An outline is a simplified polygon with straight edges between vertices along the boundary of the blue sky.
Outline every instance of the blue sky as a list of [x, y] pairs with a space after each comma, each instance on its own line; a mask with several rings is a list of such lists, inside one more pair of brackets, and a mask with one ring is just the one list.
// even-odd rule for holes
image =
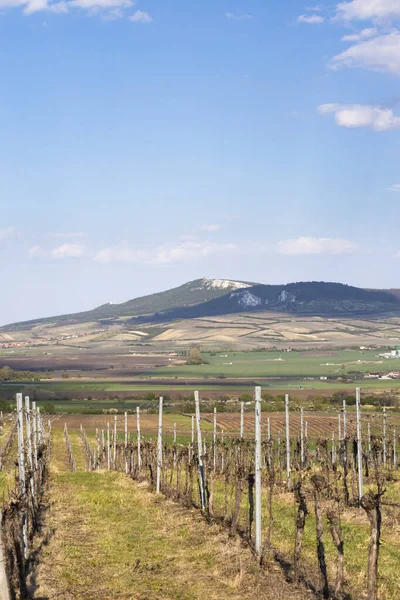
[[331, 280], [371, 287], [400, 287], [400, 240], [398, 235], [400, 188], [400, 0], [357, 0], [315, 5], [293, 0], [270, 2], [263, 0], [204, 0], [200, 2], [147, 0], [0, 0], [0, 245], [1, 277], [0, 323], [87, 309], [108, 301], [119, 302], [203, 276], [275, 283], [303, 280]]

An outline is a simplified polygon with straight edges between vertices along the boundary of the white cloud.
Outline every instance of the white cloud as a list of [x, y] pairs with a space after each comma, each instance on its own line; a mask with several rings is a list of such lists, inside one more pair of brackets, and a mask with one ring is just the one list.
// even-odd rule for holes
[[370, 38], [375, 36], [378, 32], [377, 28], [373, 27], [371, 28], [365, 28], [363, 29], [359, 32], [354, 34], [346, 35], [341, 38], [341, 41], [350, 42], [355, 42]]
[[324, 17], [315, 14], [311, 15], [306, 15], [304, 14], [297, 17], [297, 22], [301, 23], [314, 24], [320, 24], [324, 22]]
[[387, 187], [387, 191], [396, 192], [400, 193], [400, 184], [392, 184], [388, 189]]
[[96, 11], [104, 9], [127, 8], [131, 7], [133, 4], [132, 0], [70, 0], [67, 5], [69, 6], [91, 11]]
[[101, 263], [112, 263], [116, 262], [129, 263], [135, 263], [153, 265], [158, 265], [182, 263], [194, 262], [211, 256], [223, 253], [231, 252], [237, 249], [237, 245], [230, 243], [216, 243], [208, 241], [202, 241], [186, 240], [180, 241], [175, 244], [168, 244], [162, 245], [150, 250], [135, 249], [130, 246], [126, 241], [116, 246], [105, 248], [99, 251], [95, 257], [95, 261]]
[[340, 2], [337, 6], [337, 17], [345, 21], [360, 20], [385, 21], [399, 17], [400, 17], [400, 4], [399, 0], [352, 0], [348, 2]]
[[369, 128], [379, 132], [392, 130], [400, 128], [400, 116], [394, 115], [392, 109], [357, 104], [351, 105], [329, 104], [319, 105], [318, 110], [320, 115], [334, 114], [336, 124], [341, 127], [350, 128]]
[[221, 225], [217, 224], [207, 224], [209, 225], [204, 225], [199, 228], [203, 231], [210, 232], [216, 232], [220, 230], [221, 229]]
[[357, 245], [348, 240], [335, 238], [324, 238], [300, 237], [296, 239], [291, 239], [284, 241], [280, 241], [277, 246], [277, 250], [280, 254], [287, 255], [314, 255], [329, 254], [334, 255], [354, 253], [357, 249]]
[[32, 247], [28, 250], [28, 254], [30, 258], [39, 258], [45, 256], [45, 252], [44, 251], [40, 246], [37, 245]]
[[11, 226], [4, 229], [0, 229], [0, 243], [6, 242], [7, 241], [15, 237], [16, 235], [16, 228], [12, 226]]
[[370, 40], [359, 42], [333, 58], [330, 63], [331, 69], [337, 69], [342, 67], [359, 68], [364, 68], [375, 71], [389, 72], [400, 76], [400, 32], [396, 30], [390, 33], [378, 36]]
[[313, 6], [306, 6], [305, 9], [307, 11], [315, 12], [319, 12], [323, 10], [323, 7], [320, 5], [315, 5]]
[[77, 244], [69, 244], [67, 243], [53, 249], [50, 254], [52, 258], [60, 259], [65, 258], [76, 258], [81, 257], [84, 253], [84, 246]]
[[143, 24], [152, 22], [152, 17], [146, 12], [138, 10], [130, 17], [130, 20], [137, 23], [141, 23]]
[[68, 8], [69, 2], [63, 0], [49, 4], [48, 0], [0, 0], [0, 8], [6, 9], [13, 8], [21, 8], [25, 14], [32, 14], [43, 11], [50, 11], [56, 13], [68, 12]]
[[115, 18], [124, 16], [123, 11], [134, 6], [134, 0], [63, 0], [52, 2], [49, 0], [0, 0], [0, 8], [11, 8], [18, 7], [22, 9], [25, 14], [31, 14], [43, 11], [58, 13], [66, 13], [71, 9], [79, 9], [84, 10], [91, 14], [101, 13], [107, 17]]
[[252, 19], [252, 15], [248, 14], [236, 14], [229, 12], [228, 12], [224, 15], [229, 19], [239, 21], [243, 20], [247, 20]]

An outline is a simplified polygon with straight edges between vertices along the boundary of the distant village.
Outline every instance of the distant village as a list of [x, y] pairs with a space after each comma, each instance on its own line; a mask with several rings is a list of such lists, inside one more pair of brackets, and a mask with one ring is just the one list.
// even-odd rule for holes
[[[400, 379], [400, 371], [392, 371], [384, 374], [377, 372], [366, 373], [364, 376], [364, 379], [378, 379], [383, 380]], [[375, 355], [379, 358], [388, 359], [400, 359], [400, 345], [396, 349], [386, 353], [382, 353]]]

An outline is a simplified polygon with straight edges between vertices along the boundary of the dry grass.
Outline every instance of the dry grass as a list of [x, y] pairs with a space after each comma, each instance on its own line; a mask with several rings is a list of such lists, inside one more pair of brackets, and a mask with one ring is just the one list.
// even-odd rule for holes
[[144, 486], [139, 486], [123, 474], [110, 472], [94, 473], [65, 473], [66, 463], [58, 431], [53, 446], [55, 468], [52, 474], [50, 489], [51, 506], [46, 523], [52, 534], [49, 543], [41, 550], [34, 597], [38, 599], [135, 599], [139, 600], [162, 599], [184, 600], [233, 598], [250, 599], [298, 599], [310, 597], [305, 593], [286, 583], [281, 573], [261, 573], [252, 554], [240, 541], [228, 539], [226, 530], [217, 525], [208, 525], [200, 515], [154, 495]]

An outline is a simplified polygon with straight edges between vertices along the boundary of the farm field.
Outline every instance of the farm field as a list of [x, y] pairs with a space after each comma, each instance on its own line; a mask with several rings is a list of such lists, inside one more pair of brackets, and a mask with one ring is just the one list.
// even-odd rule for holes
[[[81, 423], [87, 433], [94, 434], [96, 429], [106, 430], [108, 422], [112, 428], [114, 424], [114, 415], [92, 415], [82, 414], [76, 415], [66, 414], [54, 421], [53, 426], [56, 430], [63, 428], [66, 422], [69, 431], [79, 431]], [[333, 431], [337, 436], [338, 424], [338, 412], [308, 412], [304, 410], [304, 419], [308, 426], [308, 434], [310, 438], [326, 437], [330, 439]], [[191, 434], [192, 414], [184, 415], [164, 413], [163, 420], [163, 433], [171, 438], [176, 423], [177, 436], [188, 441]], [[224, 432], [224, 437], [239, 438], [240, 426], [240, 413], [217, 413], [217, 429], [219, 433]], [[261, 424], [263, 437], [267, 436], [268, 420], [269, 418], [271, 435], [276, 437], [280, 431], [282, 437], [285, 430], [285, 412], [262, 412]], [[158, 415], [141, 412], [140, 423], [142, 435], [154, 437], [157, 433], [158, 423]], [[382, 427], [382, 412], [372, 412], [362, 408], [363, 428], [366, 429], [366, 423], [370, 422], [371, 434], [380, 434]], [[244, 412], [244, 433], [246, 439], [254, 439], [254, 407]], [[204, 438], [212, 439], [214, 413], [202, 412], [201, 419]], [[291, 433], [297, 438], [300, 433], [300, 414], [296, 412], [289, 412]], [[388, 427], [396, 427], [400, 433], [400, 412], [388, 412], [387, 421]], [[355, 435], [355, 413], [348, 410], [347, 428], [350, 435]], [[128, 430], [130, 435], [133, 439], [136, 434], [136, 415], [128, 415]], [[122, 436], [124, 429], [124, 414], [119, 414], [116, 419], [118, 435]]]
[[222, 374], [226, 377], [265, 377], [278, 378], [287, 377], [291, 378], [333, 376], [339, 377], [342, 373], [350, 374], [355, 372], [361, 374], [383, 370], [391, 371], [400, 369], [400, 358], [386, 359], [376, 356], [384, 350], [340, 350], [336, 351], [244, 352], [222, 352], [214, 354], [204, 353], [204, 357], [210, 364], [190, 366], [186, 365], [173, 365], [157, 369], [157, 376], [182, 377], [216, 377]]

